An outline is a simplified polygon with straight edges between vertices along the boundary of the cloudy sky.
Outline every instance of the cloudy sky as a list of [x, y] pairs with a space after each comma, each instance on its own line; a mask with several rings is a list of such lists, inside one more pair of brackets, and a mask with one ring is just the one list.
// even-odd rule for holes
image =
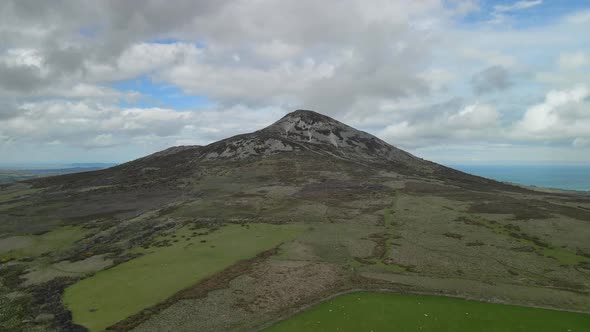
[[79, 162], [124, 162], [174, 145], [203, 144], [266, 126], [288, 112], [299, 108], [312, 109], [378, 136], [421, 157], [448, 164], [473, 163], [590, 163], [590, 2], [586, 0], [414, 0], [200, 0], [156, 1], [4, 0], [0, 2], [0, 164]]

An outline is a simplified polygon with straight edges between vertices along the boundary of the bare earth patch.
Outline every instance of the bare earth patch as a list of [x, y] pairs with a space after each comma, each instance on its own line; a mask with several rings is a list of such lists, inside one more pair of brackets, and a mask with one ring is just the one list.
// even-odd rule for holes
[[105, 259], [104, 255], [96, 255], [76, 262], [65, 261], [59, 262], [48, 266], [32, 268], [22, 277], [27, 280], [23, 283], [26, 286], [43, 283], [54, 279], [58, 277], [81, 277], [105, 269], [113, 264], [113, 259]]
[[231, 281], [227, 288], [211, 292], [204, 298], [181, 300], [155, 315], [132, 331], [226, 331], [231, 330], [242, 331], [250, 329], [276, 317], [278, 313], [289, 308], [316, 298], [330, 290], [335, 288], [346, 278], [340, 266], [331, 264], [301, 261], [286, 261], [271, 259], [253, 264], [251, 273], [241, 276]]

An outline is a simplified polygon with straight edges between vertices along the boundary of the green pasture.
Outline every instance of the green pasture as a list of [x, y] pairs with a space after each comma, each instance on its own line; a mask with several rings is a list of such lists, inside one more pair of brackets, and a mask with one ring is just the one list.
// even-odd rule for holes
[[315, 306], [284, 321], [280, 322], [265, 330], [265, 332], [289, 332], [294, 331], [319, 332], [327, 331], [354, 332], [360, 331], [375, 332], [407, 332], [411, 331], [430, 332], [471, 332], [475, 331], [482, 332], [559, 332], [573, 332], [590, 331], [590, 315], [509, 305], [493, 304], [439, 296], [408, 295], [358, 292], [340, 296]]
[[269, 249], [293, 238], [305, 229], [301, 225], [291, 225], [251, 224], [247, 227], [236, 225], [228, 225], [206, 235], [194, 236], [195, 232], [186, 227], [179, 230], [174, 234], [160, 240], [170, 240], [170, 246], [152, 247], [139, 250], [145, 255], [109, 269], [101, 271], [91, 277], [82, 280], [66, 289], [63, 300], [68, 309], [72, 311], [74, 322], [82, 325], [93, 331], [99, 331], [127, 317], [167, 299], [179, 291], [192, 285], [204, 278], [216, 273], [241, 260], [251, 258], [263, 251]]

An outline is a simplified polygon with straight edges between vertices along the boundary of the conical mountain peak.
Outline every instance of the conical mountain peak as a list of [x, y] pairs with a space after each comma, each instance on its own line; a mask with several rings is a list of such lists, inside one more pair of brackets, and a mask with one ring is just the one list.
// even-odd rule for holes
[[250, 134], [241, 135], [212, 144], [216, 149], [207, 155], [207, 159], [220, 157], [224, 158], [239, 159], [260, 155], [266, 155], [294, 151], [312, 151], [323, 155], [356, 161], [364, 163], [374, 161], [411, 161], [417, 158], [394, 147], [374, 136], [356, 129], [323, 114], [308, 110], [297, 110], [288, 114], [273, 124], [263, 129]]
[[338, 122], [338, 121], [326, 115], [310, 110], [303, 110], [299, 109], [289, 113], [282, 118], [278, 122], [285, 120], [298, 118], [310, 124], [322, 122]]
[[337, 133], [344, 130], [354, 130], [354, 129], [328, 116], [309, 110], [296, 110], [296, 111], [289, 113], [279, 120], [267, 128], [263, 129], [264, 132], [271, 132], [280, 133], [286, 135], [298, 133], [299, 134], [306, 133], [309, 138], [317, 135], [315, 134], [325, 134], [332, 131]]

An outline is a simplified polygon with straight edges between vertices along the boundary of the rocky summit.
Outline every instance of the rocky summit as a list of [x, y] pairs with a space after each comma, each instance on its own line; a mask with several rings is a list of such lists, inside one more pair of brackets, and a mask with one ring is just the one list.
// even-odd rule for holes
[[213, 160], [241, 160], [246, 158], [270, 156], [279, 153], [297, 151], [310, 151], [320, 155], [364, 163], [390, 161], [411, 164], [417, 162], [418, 158], [387, 143], [374, 136], [346, 125], [332, 118], [313, 111], [303, 110], [298, 110], [288, 114], [278, 121], [266, 128], [249, 134], [239, 135], [202, 147], [175, 147], [153, 155], [153, 157], [161, 157], [188, 150], [193, 151], [194, 159]]

